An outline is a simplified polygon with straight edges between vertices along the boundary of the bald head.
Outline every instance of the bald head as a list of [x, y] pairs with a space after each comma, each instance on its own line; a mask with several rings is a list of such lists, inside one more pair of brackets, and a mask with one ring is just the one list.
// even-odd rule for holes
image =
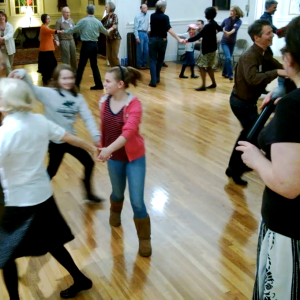
[[145, 15], [147, 13], [148, 7], [146, 4], [143, 4], [141, 7], [141, 13], [142, 11]]
[[68, 20], [70, 17], [70, 11], [69, 7], [65, 6], [62, 10], [62, 14], [64, 18], [64, 19]]

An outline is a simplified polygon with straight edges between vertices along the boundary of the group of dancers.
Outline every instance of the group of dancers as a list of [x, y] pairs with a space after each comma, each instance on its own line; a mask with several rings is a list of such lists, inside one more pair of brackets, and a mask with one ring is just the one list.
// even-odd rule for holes
[[[144, 141], [138, 130], [142, 115], [142, 109], [140, 101], [126, 90], [130, 84], [136, 85], [138, 80], [142, 79], [141, 73], [133, 68], [115, 67], [107, 71], [104, 85], [108, 94], [101, 99], [101, 136], [85, 100], [75, 87], [75, 75], [70, 66], [61, 64], [54, 71], [51, 87], [39, 87], [32, 84], [25, 70], [14, 70], [8, 77], [0, 80], [1, 92], [0, 109], [4, 118], [0, 131], [0, 152], [1, 180], [5, 198], [5, 207], [4, 214], [0, 227], [0, 264], [10, 299], [19, 300], [17, 268], [15, 262], [17, 258], [25, 256], [40, 256], [49, 252], [73, 276], [74, 284], [60, 293], [62, 298], [73, 298], [78, 292], [92, 288], [92, 281], [79, 270], [64, 245], [75, 237], [60, 213], [53, 197], [51, 179], [56, 173], [65, 153], [69, 153], [80, 161], [85, 166], [85, 177], [83, 181], [86, 192], [86, 198], [96, 203], [102, 200], [91, 192], [91, 176], [95, 161], [107, 162], [112, 186], [110, 215], [109, 220], [110, 225], [116, 227], [121, 225], [121, 214], [124, 201], [124, 194], [127, 178], [129, 186], [130, 199], [134, 214], [134, 220], [139, 240], [139, 254], [146, 257], [152, 254], [150, 237], [151, 231], [150, 219], [144, 201], [144, 187], [146, 166]], [[75, 136], [74, 124], [79, 113], [93, 138], [94, 144], [82, 140]], [[31, 112], [35, 98], [44, 104], [46, 117]], [[49, 162], [47, 171], [44, 166], [44, 157], [49, 151]]]
[[[91, 181], [94, 161], [107, 163], [112, 188], [109, 220], [110, 226], [117, 227], [121, 225], [121, 216], [127, 179], [135, 226], [139, 242], [139, 254], [144, 257], [152, 255], [151, 240], [151, 226], [144, 200], [144, 190], [146, 165], [144, 140], [139, 131], [142, 114], [142, 105], [138, 98], [126, 91], [130, 84], [135, 85], [143, 79], [141, 73], [134, 68], [117, 66], [106, 71], [104, 86], [107, 93], [100, 99], [100, 112], [101, 134], [98, 130], [96, 123], [83, 96], [79, 94], [75, 84], [75, 74], [70, 66], [62, 64], [54, 70], [50, 87], [37, 87], [32, 84], [25, 70], [16, 70], [10, 73], [8, 77], [0, 80], [0, 111], [4, 118], [0, 130], [0, 159], [1, 179], [5, 200], [5, 210], [0, 226], [0, 264], [9, 296], [13, 300], [19, 299], [16, 259], [25, 256], [41, 256], [49, 252], [72, 276], [74, 284], [60, 294], [64, 299], [72, 298], [81, 291], [90, 289], [94, 283], [79, 270], [64, 245], [75, 238], [60, 212], [53, 197], [51, 178], [55, 176], [65, 153], [69, 153], [79, 160], [85, 167], [85, 177], [83, 181], [86, 192], [85, 198], [95, 202], [102, 201], [92, 192]], [[257, 272], [253, 299], [268, 299], [270, 293], [278, 299], [299, 299], [300, 289], [297, 281], [300, 275], [299, 262], [300, 253], [298, 217], [300, 194], [299, 176], [300, 172], [300, 137], [298, 132], [300, 107], [299, 100], [300, 76], [300, 62], [299, 58], [300, 42], [300, 16], [289, 24], [286, 33], [286, 47], [282, 49], [284, 74], [294, 81], [297, 89], [282, 98], [277, 105], [275, 116], [259, 137], [259, 143], [266, 156], [254, 145], [240, 140], [236, 150], [242, 152], [242, 158], [247, 167], [257, 171], [266, 185], [263, 201], [261, 228], [259, 238]], [[74, 124], [79, 113], [93, 138], [94, 144], [85, 141], [75, 136]], [[46, 116], [31, 113], [35, 97], [44, 104]], [[47, 170], [44, 165], [44, 158], [48, 150], [49, 162]], [[253, 34], [256, 39], [261, 38], [259, 30]], [[4, 57], [0, 53], [0, 67]]]

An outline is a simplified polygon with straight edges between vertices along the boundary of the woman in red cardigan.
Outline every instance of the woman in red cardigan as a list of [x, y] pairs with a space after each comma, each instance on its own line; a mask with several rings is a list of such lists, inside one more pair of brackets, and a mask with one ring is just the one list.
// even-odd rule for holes
[[38, 60], [38, 67], [39, 71], [42, 75], [42, 79], [45, 86], [51, 78], [53, 71], [57, 65], [57, 61], [54, 54], [55, 47], [54, 44], [53, 34], [60, 33], [60, 31], [54, 30], [49, 28], [49, 26], [51, 19], [49, 15], [43, 14], [41, 17], [43, 24], [40, 29], [40, 46], [39, 51], [40, 49]]
[[110, 217], [109, 221], [111, 226], [117, 227], [121, 225], [121, 215], [124, 199], [124, 195], [126, 184], [126, 179], [128, 180], [130, 199], [134, 214], [134, 220], [139, 240], [139, 254], [142, 256], [150, 256], [152, 253], [150, 238], [151, 233], [150, 220], [144, 201], [144, 190], [146, 166], [145, 157], [145, 147], [143, 138], [139, 132], [139, 127], [142, 115], [142, 111], [141, 102], [134, 96], [126, 91], [130, 83], [136, 86], [136, 82], [142, 78], [141, 73], [134, 68], [117, 66], [106, 72], [104, 86], [107, 93], [100, 101], [101, 115], [101, 132], [102, 130], [101, 143], [102, 147], [99, 155], [98, 160], [103, 162], [107, 160], [109, 174], [112, 186]]

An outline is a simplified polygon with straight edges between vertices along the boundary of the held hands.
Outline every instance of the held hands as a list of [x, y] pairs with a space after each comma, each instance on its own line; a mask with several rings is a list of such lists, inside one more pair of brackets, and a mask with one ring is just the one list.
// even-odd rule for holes
[[18, 70], [15, 70], [11, 72], [8, 76], [8, 78], [18, 79], [22, 79], [22, 77], [18, 74]]
[[259, 157], [263, 156], [262, 152], [255, 146], [252, 144], [248, 142], [244, 141], [240, 141], [238, 142], [239, 146], [235, 148], [237, 149], [235, 150], [243, 152], [242, 156], [241, 157], [244, 163], [249, 167], [253, 169], [256, 169], [256, 164], [258, 160]]
[[182, 44], [186, 44], [189, 42], [187, 40], [179, 38], [178, 41], [178, 42]]
[[112, 156], [111, 152], [109, 148], [98, 148], [99, 153], [97, 158], [96, 161], [103, 162], [105, 162], [109, 160]]

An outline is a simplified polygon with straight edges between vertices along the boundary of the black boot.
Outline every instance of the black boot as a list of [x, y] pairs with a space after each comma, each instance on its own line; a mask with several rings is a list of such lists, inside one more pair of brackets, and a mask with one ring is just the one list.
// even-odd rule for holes
[[104, 201], [104, 199], [102, 199], [99, 197], [95, 195], [91, 192], [91, 184], [89, 180], [82, 180], [85, 188], [86, 190], [86, 192], [85, 199], [90, 200], [90, 201], [98, 203]]
[[199, 78], [199, 76], [197, 75], [195, 75], [194, 71], [194, 67], [196, 66], [192, 65], [190, 66], [191, 70], [191, 78]]
[[188, 78], [188, 76], [184, 76], [185, 68], [186, 70], [187, 65], [183, 64], [185, 65], [182, 65], [181, 74], [180, 72], [179, 78], [186, 78], [184, 79]]

